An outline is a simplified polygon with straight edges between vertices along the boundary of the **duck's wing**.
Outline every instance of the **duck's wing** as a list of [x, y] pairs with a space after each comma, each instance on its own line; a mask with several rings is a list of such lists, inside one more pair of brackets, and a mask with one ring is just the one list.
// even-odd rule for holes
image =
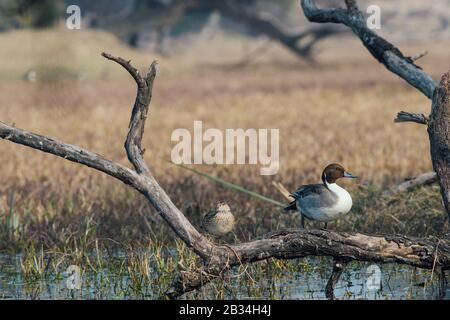
[[295, 198], [295, 200], [299, 202], [301, 206], [306, 206], [310, 208], [314, 208], [327, 207], [331, 206], [335, 203], [336, 199], [336, 195], [328, 189], [322, 184], [313, 184], [311, 185], [306, 185], [301, 187], [295, 192], [291, 195]]
[[204, 215], [203, 219], [204, 221], [212, 218], [217, 214], [217, 211], [214, 209], [211, 210], [207, 213]]
[[287, 206], [283, 208], [283, 211], [287, 212], [288, 211], [295, 211], [297, 210], [297, 206], [296, 204], [298, 199], [306, 197], [309, 195], [312, 195], [316, 193], [316, 192], [320, 192], [320, 187], [322, 186], [323, 188], [323, 185], [315, 184], [311, 185], [308, 185], [302, 186], [293, 193], [289, 194], [294, 198], [294, 200], [290, 202]]
[[202, 229], [206, 231], [207, 229], [206, 225], [209, 224], [216, 214], [217, 213], [215, 209], [211, 210], [207, 213], [204, 216], [201, 222]]
[[305, 185], [298, 188], [295, 192], [291, 193], [291, 195], [295, 200], [302, 198], [314, 195], [319, 195], [330, 191], [322, 184], [311, 184], [309, 185]]

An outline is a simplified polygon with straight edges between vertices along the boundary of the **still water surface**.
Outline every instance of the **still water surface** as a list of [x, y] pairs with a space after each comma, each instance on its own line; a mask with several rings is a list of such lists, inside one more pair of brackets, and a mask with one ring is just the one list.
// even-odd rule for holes
[[[157, 299], [161, 297], [161, 293], [168, 285], [155, 281], [139, 288], [135, 287], [128, 274], [123, 274], [106, 269], [95, 272], [85, 273], [81, 276], [81, 289], [72, 289], [70, 280], [74, 280], [66, 271], [58, 275], [49, 275], [42, 278], [31, 280], [26, 278], [20, 271], [20, 256], [11, 257], [2, 255], [0, 259], [0, 299]], [[364, 263], [351, 263], [342, 275], [335, 289], [336, 299], [450, 299], [450, 288], [441, 285], [435, 273], [432, 277], [431, 271], [389, 264], [385, 265], [376, 265]], [[279, 272], [274, 276], [259, 276], [256, 282], [245, 281], [240, 277], [230, 277], [223, 288], [223, 298], [228, 299], [326, 299], [324, 289], [332, 267], [323, 268], [313, 268], [307, 272]], [[217, 286], [209, 285], [189, 298], [198, 298], [213, 299], [217, 297]], [[308, 262], [312, 265], [322, 263], [315, 258], [308, 258]]]

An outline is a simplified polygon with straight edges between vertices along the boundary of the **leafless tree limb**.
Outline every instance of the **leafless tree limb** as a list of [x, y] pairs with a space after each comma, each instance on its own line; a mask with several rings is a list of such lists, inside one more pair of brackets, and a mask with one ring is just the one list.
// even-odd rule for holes
[[428, 53], [427, 51], [423, 51], [423, 52], [418, 53], [410, 57], [408, 57], [410, 60], [414, 62], [426, 56]]
[[0, 137], [9, 141], [20, 144], [76, 162], [101, 171], [133, 187], [145, 196], [162, 217], [182, 240], [204, 259], [214, 253], [214, 246], [201, 235], [189, 222], [183, 214], [173, 203], [151, 174], [143, 158], [141, 143], [144, 132], [145, 123], [152, 93], [153, 81], [156, 74], [155, 61], [144, 78], [127, 60], [103, 53], [104, 57], [119, 64], [130, 73], [137, 85], [137, 94], [131, 117], [128, 133], [125, 144], [127, 155], [135, 170], [130, 169], [122, 165], [109, 160], [102, 156], [82, 148], [26, 131], [0, 122]]
[[128, 185], [134, 185], [139, 178], [135, 172], [122, 165], [109, 160], [100, 155], [74, 145], [66, 144], [62, 142], [23, 130], [7, 124], [0, 122], [0, 137], [6, 140], [61, 157], [67, 160], [81, 164], [105, 173], [120, 180]]
[[425, 125], [428, 125], [429, 120], [428, 117], [423, 114], [406, 112], [404, 111], [400, 111], [397, 115], [397, 116], [394, 120], [394, 122], [398, 123], [403, 122], [412, 122]]
[[355, 35], [359, 37], [363, 44], [369, 51], [375, 59], [384, 65], [387, 69], [396, 74], [431, 99], [436, 85], [433, 79], [420, 68], [414, 64], [412, 59], [405, 57], [400, 50], [368, 28], [363, 14], [358, 8], [356, 0], [345, 0], [347, 9], [341, 8], [318, 8], [314, 0], [301, 0], [301, 5], [305, 15], [309, 21], [321, 23], [335, 23], [345, 25], [351, 29]]
[[[389, 236], [378, 236], [366, 235], [358, 233], [354, 234], [324, 230], [310, 230], [300, 229], [274, 232], [258, 240], [231, 246], [238, 255], [239, 259], [231, 252], [220, 265], [227, 268], [210, 268], [206, 267], [199, 273], [197, 269], [193, 272], [185, 271], [168, 293], [171, 298], [175, 298], [189, 291], [207, 283], [218, 276], [218, 270], [225, 271], [234, 266], [258, 261], [270, 258], [285, 259], [301, 258], [308, 256], [324, 256], [333, 257], [337, 261], [346, 263], [353, 260], [380, 263], [398, 263], [432, 270], [436, 255], [436, 246], [439, 240], [438, 260], [441, 267], [445, 269], [450, 267], [446, 265], [450, 260], [449, 240], [425, 239], [393, 235]], [[334, 287], [341, 274], [333, 272], [328, 284], [328, 290]], [[342, 270], [346, 264], [341, 264]]]
[[153, 84], [156, 74], [156, 62], [152, 63], [148, 72], [145, 77], [141, 77], [138, 70], [131, 66], [130, 61], [126, 61], [121, 58], [105, 53], [101, 55], [108, 59], [116, 62], [125, 68], [136, 81], [138, 88], [135, 102], [129, 126], [129, 130], [125, 144], [125, 149], [126, 149], [129, 161], [133, 164], [136, 171], [140, 174], [142, 173], [149, 174], [149, 170], [144, 160], [143, 155], [144, 153], [141, 146], [145, 128], [145, 122], [149, 110], [149, 106], [151, 101]]
[[426, 185], [431, 184], [437, 181], [437, 177], [435, 172], [428, 172], [421, 174], [414, 178], [403, 182], [400, 184], [389, 189], [384, 192], [384, 194], [390, 196], [395, 195], [399, 193], [407, 191], [417, 187]]

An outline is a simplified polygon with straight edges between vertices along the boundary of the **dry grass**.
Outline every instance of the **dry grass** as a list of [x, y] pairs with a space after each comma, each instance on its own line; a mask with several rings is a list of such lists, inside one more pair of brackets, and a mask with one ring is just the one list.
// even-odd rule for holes
[[[279, 48], [273, 47], [271, 55], [245, 67], [233, 67], [230, 63], [239, 59], [225, 58], [222, 62], [211, 59], [206, 62], [185, 57], [159, 58], [160, 72], [156, 81], [151, 112], [144, 143], [147, 149], [146, 158], [158, 180], [194, 223], [198, 223], [200, 216], [222, 198], [228, 201], [240, 220], [236, 236], [241, 240], [252, 238], [265, 232], [297, 223], [297, 217], [281, 214], [267, 204], [222, 188], [169, 164], [171, 148], [170, 134], [176, 128], [192, 128], [194, 120], [202, 120], [205, 127], [226, 128], [280, 128], [280, 170], [277, 176], [261, 177], [257, 166], [204, 166], [200, 169], [282, 201], [281, 195], [270, 185], [272, 180], [280, 181], [291, 190], [304, 183], [316, 182], [323, 166], [332, 161], [340, 162], [361, 178], [357, 183], [345, 183], [355, 197], [354, 211], [332, 227], [341, 229], [374, 232], [400, 232], [416, 234], [438, 234], [448, 229], [436, 188], [427, 188], [392, 199], [383, 198], [379, 190], [414, 175], [431, 169], [426, 131], [423, 126], [393, 124], [395, 113], [404, 108], [413, 112], [428, 112], [430, 101], [378, 65], [355, 40], [339, 40], [346, 45], [336, 49], [336, 41], [330, 41], [322, 46], [317, 65], [311, 66], [298, 61]], [[133, 83], [119, 67], [100, 57], [100, 51], [109, 51], [134, 60], [138, 66], [144, 66], [154, 55], [125, 48], [108, 34], [81, 32], [69, 40], [64, 30], [33, 33], [23, 31], [0, 35], [0, 41], [7, 44], [0, 51], [0, 61], [9, 56], [10, 63], [3, 63], [0, 69], [0, 121], [14, 123], [19, 127], [73, 143], [103, 154], [114, 160], [126, 163], [123, 143], [135, 90]], [[91, 170], [8, 142], [0, 142], [0, 250], [20, 245], [44, 243], [48, 247], [62, 246], [72, 243], [84, 232], [83, 226], [88, 216], [95, 227], [90, 236], [109, 242], [147, 242], [149, 233], [159, 234], [163, 241], [171, 237], [163, 223], [141, 196], [117, 182]], [[83, 73], [82, 81], [66, 77], [51, 81], [27, 83], [18, 80], [23, 72], [37, 66], [43, 70], [69, 70], [69, 74]], [[448, 54], [444, 50], [448, 45], [426, 47], [432, 52], [423, 61], [422, 66], [436, 77], [445, 71]], [[30, 38], [35, 44], [33, 54], [16, 48]], [[19, 224], [15, 229], [6, 223], [11, 213], [18, 216]], [[409, 47], [404, 50], [412, 54], [421, 48]]]

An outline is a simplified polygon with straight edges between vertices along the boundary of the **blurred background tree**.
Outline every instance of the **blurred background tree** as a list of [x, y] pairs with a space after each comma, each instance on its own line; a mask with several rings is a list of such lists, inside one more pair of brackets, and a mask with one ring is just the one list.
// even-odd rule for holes
[[[318, 41], [347, 29], [334, 25], [322, 25], [308, 24], [303, 17], [297, 0], [123, 0], [0, 0], [0, 31], [15, 28], [43, 28], [52, 26], [66, 18], [65, 8], [72, 3], [81, 7], [84, 27], [106, 30], [114, 34], [132, 47], [144, 47], [150, 43], [154, 45], [157, 51], [162, 54], [169, 54], [171, 49], [169, 41], [180, 38], [188, 34], [211, 34], [218, 29], [251, 37], [262, 36], [280, 44], [298, 56], [312, 60], [312, 51]], [[426, 25], [422, 38], [427, 39], [432, 35], [440, 36], [448, 31], [449, 21], [448, 0], [430, 0], [405, 2], [401, 0], [396, 1], [380, 0], [379, 4], [383, 10], [383, 32], [387, 32], [392, 40], [399, 41], [396, 37], [396, 23], [402, 23], [402, 30], [408, 30], [408, 25], [412, 28], [410, 32], [404, 32], [398, 37], [404, 40], [413, 40], [421, 37], [416, 28], [418, 21], [411, 22], [412, 19], [428, 16], [428, 21], [419, 25]], [[319, 5], [342, 5], [342, 0], [318, 0]], [[369, 4], [370, 0], [358, 0], [359, 5], [363, 8]]]
[[0, 3], [0, 30], [6, 30], [12, 28], [42, 28], [54, 26], [65, 12], [66, 6], [64, 0], [2, 0]]

